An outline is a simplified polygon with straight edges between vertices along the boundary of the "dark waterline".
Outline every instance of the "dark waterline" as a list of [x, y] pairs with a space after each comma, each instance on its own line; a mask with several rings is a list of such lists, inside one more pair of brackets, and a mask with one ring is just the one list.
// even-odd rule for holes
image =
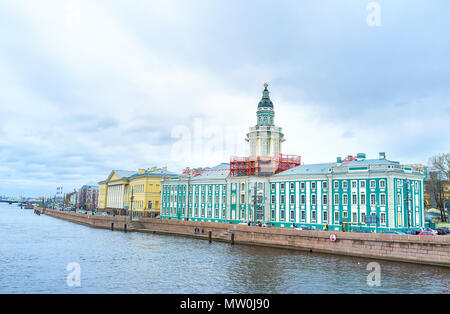
[[[365, 268], [373, 260], [250, 246], [231, 245], [188, 238], [140, 233], [125, 233], [91, 228], [42, 215], [38, 216], [29, 210], [22, 210], [16, 205], [0, 204], [0, 293], [448, 293], [450, 285], [450, 268], [378, 261], [381, 266], [381, 287], [371, 287], [367, 285], [367, 277], [370, 272]], [[65, 268], [71, 261], [81, 265], [81, 287], [69, 287], [65, 281], [70, 272]]]

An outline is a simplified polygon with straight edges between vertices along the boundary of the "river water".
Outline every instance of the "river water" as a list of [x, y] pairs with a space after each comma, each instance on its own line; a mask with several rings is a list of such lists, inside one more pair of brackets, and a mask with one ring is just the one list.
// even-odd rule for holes
[[[44, 215], [38, 216], [29, 210], [21, 210], [17, 205], [0, 204], [0, 293], [237, 293], [448, 293], [450, 286], [450, 268], [417, 265], [294, 251], [212, 242], [188, 238], [140, 233], [126, 233], [92, 228], [57, 219]], [[369, 286], [366, 279], [372, 270], [367, 270], [367, 264], [374, 261], [380, 264], [380, 286]], [[75, 286], [67, 284], [67, 277], [73, 279], [74, 269], [66, 267], [72, 262], [79, 266], [79, 280]]]

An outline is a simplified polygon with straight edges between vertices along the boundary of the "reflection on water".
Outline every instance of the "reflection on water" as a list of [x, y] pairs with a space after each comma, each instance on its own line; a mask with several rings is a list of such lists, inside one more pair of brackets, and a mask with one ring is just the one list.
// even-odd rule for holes
[[[15, 205], [0, 204], [0, 293], [447, 293], [450, 285], [450, 269], [446, 268], [380, 261], [381, 269], [381, 287], [369, 287], [366, 282], [369, 273], [366, 269], [368, 263], [374, 260], [258, 247], [244, 246], [215, 242], [211, 244], [206, 241], [188, 238], [140, 233], [124, 233], [86, 227], [43, 215], [37, 216], [31, 211], [21, 210]], [[68, 287], [66, 283], [66, 265], [72, 261], [81, 265], [81, 287]]]

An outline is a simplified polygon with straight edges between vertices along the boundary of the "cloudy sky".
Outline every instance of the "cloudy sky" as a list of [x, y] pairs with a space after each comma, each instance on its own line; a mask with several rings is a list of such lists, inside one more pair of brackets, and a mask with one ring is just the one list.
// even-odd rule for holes
[[264, 82], [268, 82], [276, 113], [275, 123], [285, 132], [284, 153], [301, 155], [305, 163], [334, 161], [336, 157], [365, 152], [370, 157], [377, 157], [379, 151], [385, 151], [388, 158], [406, 163], [426, 163], [431, 155], [450, 151], [449, 127], [450, 117], [450, 4], [447, 0], [419, 1], [376, 1], [375, 6], [365, 0], [293, 1], [233, 0], [164, 0], [158, 1], [64, 0], [3, 0], [0, 6], [0, 195], [54, 195], [58, 185], [68, 191], [83, 184], [103, 180], [112, 169], [132, 170], [162, 165], [177, 172], [186, 166], [211, 166], [229, 160], [230, 155], [245, 155], [248, 150], [244, 140], [249, 127], [256, 123], [255, 113]]

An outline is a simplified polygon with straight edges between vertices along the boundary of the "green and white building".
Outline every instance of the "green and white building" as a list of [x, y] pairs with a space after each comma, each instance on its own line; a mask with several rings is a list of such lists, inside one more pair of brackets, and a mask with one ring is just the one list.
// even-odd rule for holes
[[[354, 157], [337, 158], [336, 162], [302, 165], [271, 175], [230, 175], [230, 164], [224, 163], [209, 169], [197, 176], [184, 175], [164, 180], [162, 184], [162, 197], [161, 218], [228, 223], [259, 222], [280, 227], [307, 226], [316, 229], [342, 230], [361, 229], [376, 231], [401, 229], [424, 226], [424, 200], [423, 185], [427, 170], [421, 165], [404, 165], [396, 161], [388, 160], [383, 152], [373, 159], [367, 159], [363, 152]], [[266, 84], [257, 114], [257, 125], [251, 128], [247, 136], [252, 157], [276, 156], [281, 153], [281, 144], [284, 139], [280, 128], [274, 126], [274, 112]]]

